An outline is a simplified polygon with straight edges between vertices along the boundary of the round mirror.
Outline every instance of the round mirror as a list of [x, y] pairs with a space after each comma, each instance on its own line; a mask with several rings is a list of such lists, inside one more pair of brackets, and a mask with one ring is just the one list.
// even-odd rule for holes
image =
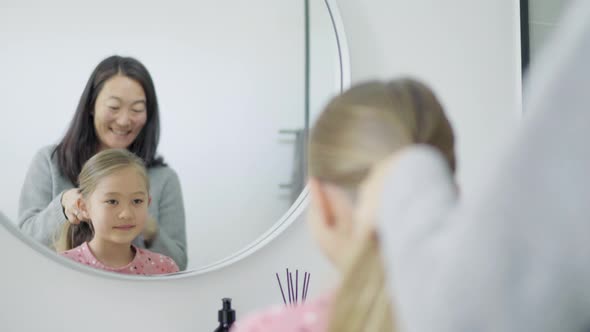
[[349, 83], [347, 49], [337, 9], [332, 1], [310, 1], [280, 2], [265, 0], [221, 2], [211, 1], [116, 1], [108, 0], [91, 4], [67, 0], [33, 1], [4, 5], [0, 13], [0, 42], [3, 46], [0, 64], [0, 95], [6, 121], [0, 132], [0, 141], [5, 157], [0, 208], [17, 226], [19, 197], [31, 161], [38, 150], [61, 140], [73, 116], [81, 94], [92, 70], [103, 59], [113, 54], [135, 57], [145, 65], [153, 78], [159, 103], [161, 126], [158, 153], [177, 174], [182, 188], [186, 231], [187, 272], [198, 273], [219, 268], [249, 254], [269, 241], [298, 217], [306, 204], [305, 179], [306, 174], [305, 147], [307, 131], [322, 106]]

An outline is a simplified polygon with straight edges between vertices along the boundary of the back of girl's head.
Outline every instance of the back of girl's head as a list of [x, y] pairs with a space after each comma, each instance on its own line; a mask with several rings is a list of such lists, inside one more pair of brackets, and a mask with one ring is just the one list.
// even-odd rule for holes
[[[309, 175], [354, 192], [366, 177], [373, 166], [397, 151], [412, 144], [427, 144], [439, 150], [447, 159], [451, 169], [455, 170], [454, 139], [453, 131], [441, 105], [431, 90], [424, 84], [412, 79], [405, 78], [384, 82], [370, 82], [357, 85], [333, 99], [325, 108], [311, 131], [309, 147]], [[353, 244], [354, 254], [350, 258], [340, 290], [335, 299], [329, 331], [392, 331], [395, 327], [391, 304], [385, 284], [384, 271], [379, 253], [379, 248], [375, 235]]]
[[[94, 191], [102, 179], [118, 171], [130, 168], [135, 169], [140, 176], [145, 180], [146, 190], [149, 194], [149, 179], [146, 169], [142, 160], [133, 153], [124, 149], [107, 149], [98, 153], [88, 160], [84, 165], [78, 179], [80, 192], [82, 195], [83, 199], [87, 199]], [[66, 221], [56, 240], [55, 245], [56, 250], [60, 252], [74, 248], [92, 239], [93, 235], [92, 220], [73, 225]]]
[[359, 84], [331, 100], [322, 113], [311, 130], [309, 149], [309, 175], [354, 191], [374, 165], [396, 151], [411, 144], [427, 144], [439, 149], [447, 159], [451, 168], [455, 170], [454, 138], [451, 126], [439, 102], [432, 91], [424, 84], [412, 79], [406, 78], [383, 82], [376, 81]]
[[99, 145], [99, 140], [95, 131], [93, 113], [96, 101], [106, 82], [114, 76], [121, 75], [134, 80], [142, 86], [146, 99], [147, 122], [135, 140], [128, 148], [142, 159], [147, 167], [163, 165], [162, 159], [155, 157], [159, 140], [160, 131], [159, 108], [154, 84], [150, 74], [146, 67], [135, 58], [113, 55], [102, 60], [93, 71], [88, 80], [80, 99], [74, 116], [64, 137], [55, 150], [57, 154], [58, 163], [61, 171], [73, 184], [77, 185], [76, 181], [83, 164], [95, 153]]

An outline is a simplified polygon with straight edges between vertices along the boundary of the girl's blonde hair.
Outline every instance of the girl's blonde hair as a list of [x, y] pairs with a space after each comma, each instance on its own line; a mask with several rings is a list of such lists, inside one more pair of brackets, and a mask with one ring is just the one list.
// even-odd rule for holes
[[[84, 165], [78, 177], [79, 191], [85, 200], [96, 188], [98, 184], [103, 178], [123, 169], [130, 167], [135, 168], [139, 175], [144, 179], [147, 192], [149, 192], [149, 179], [146, 169], [142, 160], [130, 151], [123, 149], [108, 149], [100, 152], [89, 159]], [[54, 245], [56, 251], [61, 252], [74, 248], [87, 241], [92, 240], [94, 233], [91, 220], [73, 224], [66, 220], [57, 235]]]
[[[432, 91], [421, 82], [408, 78], [403, 78], [385, 82], [374, 81], [355, 86], [332, 100], [326, 107], [311, 130], [309, 146], [309, 175], [323, 181], [334, 184], [355, 194], [360, 184], [367, 176], [372, 167], [393, 153], [411, 144], [427, 144], [439, 150], [448, 160], [451, 169], [455, 171], [454, 137], [452, 128], [439, 102]], [[380, 259], [379, 248], [375, 236], [357, 244], [333, 307], [330, 331], [392, 331], [394, 327], [391, 306], [385, 286], [383, 266]]]
[[453, 131], [441, 105], [431, 90], [425, 85], [413, 79], [405, 78], [384, 82], [368, 82], [353, 87], [341, 95], [337, 96], [327, 105], [311, 130], [309, 149], [309, 175], [349, 189], [355, 189], [366, 176], [373, 165], [392, 153], [411, 144], [428, 144], [440, 150], [449, 162], [451, 169], [455, 170], [454, 140]]

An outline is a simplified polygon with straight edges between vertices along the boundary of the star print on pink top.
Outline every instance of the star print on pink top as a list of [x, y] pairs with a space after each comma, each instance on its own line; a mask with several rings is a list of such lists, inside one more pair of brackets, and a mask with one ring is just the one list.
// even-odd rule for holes
[[90, 249], [87, 242], [79, 246], [70, 250], [60, 253], [61, 256], [66, 257], [82, 264], [106, 271], [126, 274], [141, 275], [153, 275], [173, 273], [179, 271], [177, 264], [170, 258], [164, 255], [152, 252], [148, 250], [139, 248], [132, 246], [135, 251], [135, 257], [130, 263], [122, 267], [116, 268], [109, 267], [105, 265], [96, 258]]

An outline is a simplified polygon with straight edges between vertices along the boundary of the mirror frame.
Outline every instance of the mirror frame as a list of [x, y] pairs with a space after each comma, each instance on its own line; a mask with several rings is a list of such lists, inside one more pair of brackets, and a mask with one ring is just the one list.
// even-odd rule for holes
[[[122, 280], [147, 281], [163, 280], [163, 281], [196, 276], [221, 269], [245, 258], [253, 254], [267, 245], [301, 217], [309, 203], [309, 190], [307, 184], [297, 199], [283, 216], [259, 237], [243, 248], [227, 257], [194, 270], [178, 272], [174, 274], [158, 276], [140, 276], [112, 273], [90, 267], [58, 256], [55, 252], [21, 232], [19, 228], [4, 218], [0, 218], [0, 225], [17, 238], [33, 249], [53, 260], [71, 269], [101, 277]], [[335, 0], [323, 0], [328, 10], [336, 40], [340, 72], [340, 81], [339, 92], [342, 92], [350, 86], [350, 61], [348, 45], [340, 12]]]
[[521, 71], [523, 76], [528, 68], [530, 61], [530, 36], [529, 13], [529, 0], [520, 0], [519, 6], [520, 12], [520, 26], [521, 48]]

